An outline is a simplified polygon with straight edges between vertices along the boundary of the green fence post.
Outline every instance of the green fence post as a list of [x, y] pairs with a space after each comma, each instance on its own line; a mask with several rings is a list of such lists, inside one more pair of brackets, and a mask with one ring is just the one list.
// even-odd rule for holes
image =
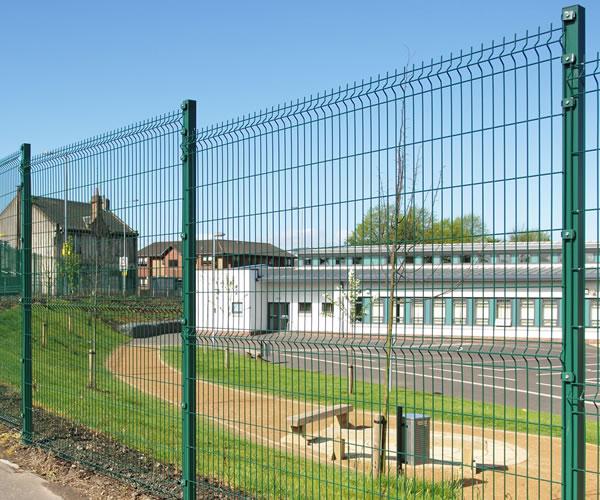
[[583, 396], [585, 377], [584, 307], [585, 287], [585, 245], [584, 156], [585, 146], [584, 127], [585, 95], [583, 69], [585, 58], [585, 11], [583, 7], [577, 5], [564, 8], [562, 12], [563, 30], [563, 98], [562, 103], [563, 113], [563, 277], [564, 301], [563, 344], [564, 370], [562, 377], [562, 412], [563, 422], [562, 463], [562, 499], [582, 499], [585, 494], [585, 418]]
[[31, 282], [31, 266], [32, 244], [31, 233], [32, 229], [31, 212], [31, 177], [30, 173], [31, 149], [30, 144], [22, 144], [21, 149], [20, 169], [21, 173], [21, 188], [20, 197], [21, 211], [20, 230], [21, 234], [20, 243], [20, 253], [22, 324], [21, 338], [22, 342], [21, 377], [21, 406], [22, 428], [22, 441], [26, 444], [32, 443], [32, 363], [31, 330], [32, 321], [31, 316], [31, 295], [32, 291]]
[[183, 302], [182, 351], [182, 434], [183, 444], [182, 476], [183, 496], [185, 500], [196, 500], [196, 333], [195, 329], [196, 317], [195, 297], [196, 285], [195, 273], [196, 263], [196, 101], [187, 100], [182, 103], [183, 124], [182, 133], [182, 149], [183, 201], [182, 214], [183, 222], [182, 237], [183, 241], [182, 250], [183, 257], [182, 294]]

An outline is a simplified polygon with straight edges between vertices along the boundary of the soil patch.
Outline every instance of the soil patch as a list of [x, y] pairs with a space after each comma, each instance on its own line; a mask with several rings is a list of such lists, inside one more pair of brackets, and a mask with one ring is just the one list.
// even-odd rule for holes
[[[5, 423], [18, 422], [20, 396], [9, 388], [0, 384], [0, 416], [5, 417], [0, 425], [0, 454], [5, 458], [55, 483], [69, 486], [82, 492], [83, 498], [124, 499], [177, 498], [181, 498], [180, 471], [174, 466], [161, 463], [102, 434], [85, 428], [39, 408], [34, 408], [33, 414], [35, 446], [22, 446], [18, 432]], [[245, 496], [239, 492], [234, 491], [212, 479], [198, 478], [198, 498], [218, 499]], [[115, 478], [122, 480], [129, 484], [118, 482]], [[103, 473], [92, 472], [90, 468]]]

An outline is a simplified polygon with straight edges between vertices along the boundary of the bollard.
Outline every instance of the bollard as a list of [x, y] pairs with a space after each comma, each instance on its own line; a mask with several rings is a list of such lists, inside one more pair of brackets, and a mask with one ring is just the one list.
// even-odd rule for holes
[[43, 323], [42, 321], [41, 338], [41, 345], [42, 347], [46, 347], [47, 343], [47, 329], [48, 325], [46, 321], [44, 321]]
[[384, 415], [379, 415], [374, 421], [372, 451], [372, 473], [374, 478], [379, 478], [382, 472], [383, 467], [384, 455], [385, 425], [386, 421]]
[[354, 366], [349, 364], [348, 369], [348, 394], [353, 394], [354, 390]]
[[96, 388], [95, 359], [95, 354], [96, 354], [94, 350], [90, 349], [88, 352], [88, 358], [89, 362], [88, 367], [89, 371], [88, 376], [88, 387], [93, 389]]
[[397, 452], [397, 475], [403, 474], [402, 473], [403, 464], [405, 459], [404, 454], [404, 427], [403, 406], [397, 406], [397, 426], [396, 424], [397, 432], [397, 442], [396, 446]]

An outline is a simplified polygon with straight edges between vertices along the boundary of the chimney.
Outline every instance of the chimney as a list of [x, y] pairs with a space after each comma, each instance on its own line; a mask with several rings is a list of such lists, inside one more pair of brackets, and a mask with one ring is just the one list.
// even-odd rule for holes
[[94, 222], [98, 217], [102, 208], [102, 199], [99, 194], [98, 188], [96, 186], [91, 202], [91, 221]]

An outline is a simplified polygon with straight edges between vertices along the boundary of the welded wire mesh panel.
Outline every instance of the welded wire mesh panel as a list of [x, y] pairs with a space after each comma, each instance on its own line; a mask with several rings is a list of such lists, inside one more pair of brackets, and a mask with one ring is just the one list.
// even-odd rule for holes
[[600, 213], [600, 57], [596, 52], [589, 57], [584, 66], [586, 108], [585, 130], [586, 136], [585, 170], [586, 222], [586, 240], [590, 242], [586, 253], [585, 266], [585, 321], [586, 331], [583, 357], [585, 365], [585, 377], [583, 394], [586, 423], [586, 444], [585, 448], [586, 470], [586, 492], [591, 499], [600, 497], [598, 482], [600, 455], [597, 445], [599, 432], [600, 400], [600, 360], [598, 349], [600, 338], [600, 294], [600, 248], [599, 243]]
[[32, 314], [33, 404], [34, 441], [79, 462], [132, 480], [167, 498], [178, 495], [181, 457], [180, 381], [177, 373], [162, 363], [160, 353], [162, 345], [178, 345], [182, 319], [180, 282], [182, 265], [180, 255], [181, 211], [180, 113], [174, 112], [100, 136], [34, 156], [32, 160], [32, 251], [39, 261], [34, 271], [34, 288]]
[[18, 214], [12, 208], [19, 193], [20, 179], [20, 153], [16, 152], [0, 160], [0, 318], [0, 344], [4, 353], [6, 346], [11, 346], [10, 351], [6, 352], [0, 364], [0, 419], [12, 424], [18, 424], [20, 411], [20, 349], [21, 329], [19, 299], [21, 280], [19, 252], [20, 244], [20, 232]]
[[[317, 498], [326, 496], [363, 497], [376, 493], [391, 497], [547, 498], [560, 492], [561, 292], [562, 165], [561, 160], [561, 31], [550, 27], [317, 95], [200, 130], [198, 134], [197, 233], [198, 425], [198, 466], [200, 474], [215, 477], [256, 496]], [[176, 366], [175, 351], [162, 349], [168, 363]]]

